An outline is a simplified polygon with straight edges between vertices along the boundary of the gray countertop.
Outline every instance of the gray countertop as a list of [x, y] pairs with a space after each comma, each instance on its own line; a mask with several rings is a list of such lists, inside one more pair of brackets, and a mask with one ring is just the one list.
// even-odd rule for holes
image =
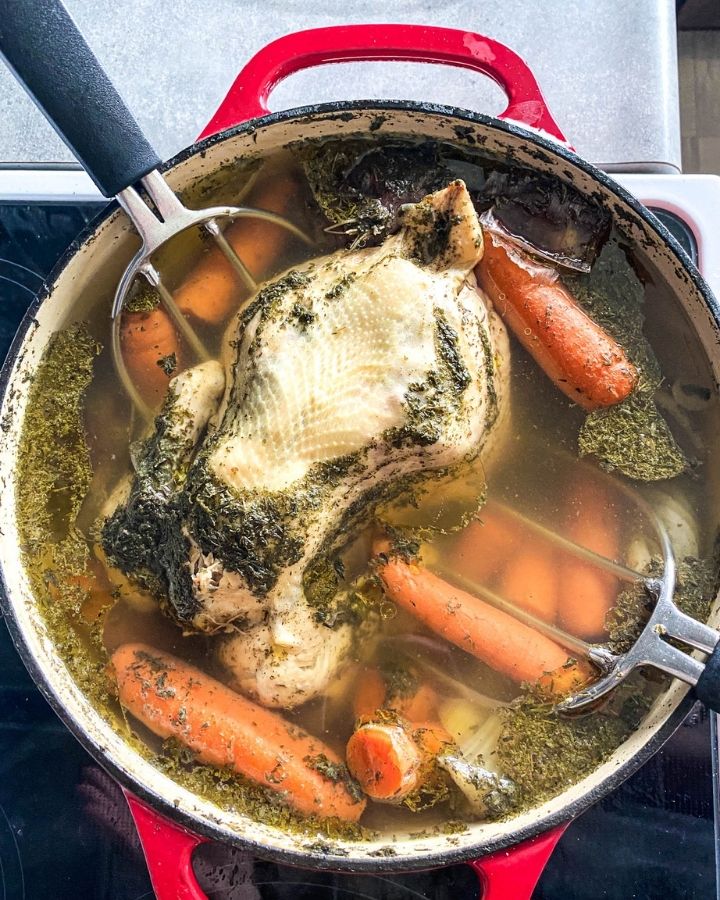
[[[351, 5], [318, 0], [311, 4], [297, 0], [172, 0], [65, 0], [98, 57], [162, 157], [168, 157], [192, 142], [220, 101], [245, 61], [266, 43], [288, 31], [339, 23], [388, 21], [440, 25], [484, 33], [506, 43], [524, 57], [534, 71], [556, 120], [581, 155], [610, 169], [670, 171], [681, 168], [674, 0], [546, 0], [542, 4], [527, 0], [396, 0], [392, 5], [374, 0], [357, 0]], [[353, 63], [301, 72], [280, 85], [271, 98], [271, 108], [280, 109], [331, 99], [384, 98], [430, 100], [495, 114], [504, 106], [502, 91], [485, 77], [465, 70], [404, 63]], [[6, 69], [0, 66], [0, 165], [67, 163], [73, 158]]]

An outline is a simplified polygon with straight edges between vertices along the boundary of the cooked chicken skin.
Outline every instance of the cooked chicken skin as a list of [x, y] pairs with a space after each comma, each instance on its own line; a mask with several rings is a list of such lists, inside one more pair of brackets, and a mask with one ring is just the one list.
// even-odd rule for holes
[[[347, 656], [353, 638], [350, 624], [323, 625], [308, 600], [306, 579], [312, 562], [337, 550], [370, 517], [377, 502], [397, 494], [407, 476], [450, 468], [479, 454], [504, 405], [509, 358], [505, 329], [477, 288], [472, 270], [482, 253], [482, 230], [463, 182], [455, 182], [406, 211], [402, 230], [378, 247], [351, 252], [341, 251], [300, 267], [266, 284], [226, 332], [224, 356], [225, 392], [206, 435], [182, 481], [179, 497], [170, 501], [184, 537], [183, 579], [177, 579], [178, 552], [154, 564], [166, 577], [176, 616], [198, 630], [236, 629], [221, 640], [220, 655], [240, 689], [269, 706], [291, 708], [322, 693]], [[106, 551], [123, 565], [117, 541], [105, 541]]]

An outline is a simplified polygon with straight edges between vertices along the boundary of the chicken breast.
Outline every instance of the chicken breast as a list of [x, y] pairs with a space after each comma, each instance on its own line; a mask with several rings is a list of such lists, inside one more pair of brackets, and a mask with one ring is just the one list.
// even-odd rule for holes
[[[377, 504], [397, 496], [414, 480], [455, 467], [480, 453], [504, 405], [509, 357], [505, 329], [477, 288], [472, 270], [483, 251], [481, 227], [464, 184], [458, 181], [405, 210], [403, 229], [376, 248], [339, 253], [306, 264], [265, 285], [227, 331], [224, 354], [225, 390], [208, 432], [164, 504], [166, 546], [149, 548], [141, 565], [163, 580], [176, 618], [199, 630], [234, 629], [218, 651], [240, 689], [270, 706], [293, 707], [323, 692], [352, 644], [352, 625], [340, 615], [330, 622], [318, 607], [318, 573], [327, 573], [331, 557], [372, 515]], [[130, 562], [123, 550], [123, 529], [131, 526], [135, 484], [125, 505], [107, 521], [105, 551], [122, 567]], [[182, 410], [170, 401], [159, 423], [193, 420], [187, 396]]]

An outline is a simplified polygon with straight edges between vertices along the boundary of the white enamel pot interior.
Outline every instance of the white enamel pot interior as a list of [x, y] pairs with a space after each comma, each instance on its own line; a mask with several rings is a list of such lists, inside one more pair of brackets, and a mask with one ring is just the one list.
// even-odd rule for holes
[[[114, 203], [93, 229], [70, 249], [50, 280], [50, 288], [29, 311], [3, 368], [0, 418], [3, 430], [0, 454], [0, 566], [4, 591], [4, 609], [13, 638], [33, 678], [59, 715], [92, 754], [122, 784], [164, 815], [200, 834], [226, 842], [241, 844], [262, 856], [297, 865], [359, 871], [422, 869], [477, 857], [507, 847], [572, 818], [635, 771], [677, 727], [692, 702], [686, 686], [674, 680], [654, 704], [640, 728], [596, 771], [557, 797], [505, 822], [471, 824], [464, 833], [412, 839], [404, 832], [362, 844], [330, 839], [321, 853], [310, 837], [289, 834], [220, 808], [174, 783], [139, 755], [104, 721], [76, 686], [55, 649], [32, 593], [19, 551], [15, 501], [16, 458], [30, 380], [52, 334], [69, 321], [79, 320], [99, 292], [109, 296], [139, 243], [124, 213]], [[706, 285], [680, 248], [653, 216], [608, 177], [556, 143], [496, 119], [443, 107], [391, 102], [332, 104], [271, 115], [199, 143], [167, 164], [164, 172], [172, 188], [181, 192], [206, 179], [223, 166], [270, 153], [283, 147], [320, 138], [373, 134], [378, 140], [388, 135], [419, 136], [476, 147], [503, 160], [553, 174], [602, 203], [612, 212], [617, 227], [632, 241], [642, 262], [670, 286], [692, 321], [712, 367], [716, 385], [720, 374], [720, 310]], [[717, 603], [710, 624], [718, 623]]]

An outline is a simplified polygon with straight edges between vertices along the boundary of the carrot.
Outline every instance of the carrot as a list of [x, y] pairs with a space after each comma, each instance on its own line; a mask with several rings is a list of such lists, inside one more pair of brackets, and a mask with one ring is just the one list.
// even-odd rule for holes
[[538, 548], [532, 546], [518, 552], [508, 561], [500, 582], [499, 593], [507, 600], [546, 622], [553, 623], [556, 618], [558, 604], [559, 584], [556, 555], [548, 548]]
[[416, 721], [412, 723], [413, 733], [413, 739], [427, 758], [435, 757], [445, 749], [450, 744], [454, 743], [452, 738], [445, 728], [437, 721]]
[[365, 716], [370, 716], [384, 705], [386, 694], [386, 686], [380, 671], [376, 668], [367, 668], [362, 671], [353, 699], [353, 711], [355, 719]]
[[546, 673], [551, 672], [565, 665], [568, 659], [568, 652], [553, 641], [498, 609], [444, 581], [432, 573], [418, 566], [393, 557], [378, 569], [388, 596], [435, 632], [484, 662], [497, 671], [518, 682], [536, 682]]
[[[591, 640], [601, 639], [605, 633], [605, 618], [619, 591], [619, 583], [616, 576], [599, 568], [597, 564], [584, 561], [568, 553], [562, 563], [560, 573], [559, 622], [564, 629], [578, 637]], [[619, 551], [618, 524], [613, 514], [612, 496], [596, 481], [577, 482], [572, 485], [567, 499], [569, 522], [568, 537], [580, 545], [610, 559], [615, 558]]]
[[592, 678], [588, 664], [569, 658], [566, 663], [558, 668], [545, 674], [538, 680], [537, 685], [550, 696], [559, 697], [578, 690], [590, 682]]
[[436, 713], [438, 701], [437, 693], [427, 681], [421, 681], [416, 689], [410, 696], [393, 700], [393, 707], [402, 715], [412, 722], [426, 720]]
[[559, 280], [557, 272], [553, 268], [537, 263], [507, 240], [487, 229], [484, 254], [475, 269], [480, 285], [489, 296], [498, 312], [522, 344], [557, 387], [571, 399], [588, 410], [611, 406], [627, 398], [637, 381], [637, 371], [619, 344], [587, 315]]
[[[180, 310], [212, 325], [220, 324], [229, 314], [235, 305], [242, 289], [234, 268], [219, 248], [212, 248], [202, 258], [175, 292], [175, 298]], [[234, 221], [223, 234], [255, 280], [261, 280], [281, 252], [289, 237], [289, 232], [284, 228], [258, 218], [247, 218]], [[253, 201], [253, 207], [280, 214], [285, 214], [298, 195], [299, 185], [293, 178], [272, 178], [267, 180], [259, 194]]]
[[279, 716], [238, 694], [193, 666], [169, 654], [139, 643], [121, 645], [112, 655], [111, 664], [118, 682], [120, 703], [133, 715], [161, 738], [173, 737], [194, 752], [201, 763], [230, 769], [283, 796], [287, 803], [301, 813], [358, 821], [366, 803], [354, 796], [348, 779], [327, 775], [328, 767], [342, 766], [341, 760], [329, 747]]
[[500, 507], [489, 501], [481, 511], [478, 519], [471, 522], [460, 533], [453, 549], [451, 560], [453, 567], [470, 579], [480, 584], [487, 584], [490, 579], [499, 573], [502, 567], [518, 546], [522, 537], [522, 530], [517, 521]]
[[551, 542], [544, 539], [499, 505], [490, 501], [482, 511], [479, 519], [469, 524], [460, 534], [451, 555], [451, 563], [454, 569], [474, 582], [480, 587], [491, 587], [516, 605], [549, 623], [553, 623], [556, 619], [558, 586], [554, 548]]
[[348, 768], [363, 790], [372, 799], [383, 802], [400, 802], [424, 784], [431, 774], [434, 759], [452, 740], [449, 734], [436, 722], [411, 723], [398, 717], [398, 721], [371, 721], [360, 724], [348, 741], [346, 752]]
[[[162, 307], [146, 312], [123, 312], [120, 335], [123, 358], [131, 379], [144, 400], [151, 405], [155, 404], [164, 397], [171, 377], [178, 372], [181, 359], [180, 342], [174, 326], [168, 314]], [[174, 353], [178, 367], [169, 375], [159, 364], [159, 360]]]
[[427, 681], [420, 680], [415, 690], [407, 695], [388, 697], [387, 685], [382, 672], [376, 668], [366, 668], [362, 673], [353, 700], [353, 710], [355, 719], [371, 715], [382, 709], [391, 709], [412, 721], [428, 719], [436, 712], [438, 698], [435, 691]]
[[368, 722], [358, 727], [347, 742], [346, 759], [349, 771], [369, 797], [378, 801], [399, 802], [419, 786], [419, 775], [422, 763], [422, 753], [404, 726], [400, 723]]

